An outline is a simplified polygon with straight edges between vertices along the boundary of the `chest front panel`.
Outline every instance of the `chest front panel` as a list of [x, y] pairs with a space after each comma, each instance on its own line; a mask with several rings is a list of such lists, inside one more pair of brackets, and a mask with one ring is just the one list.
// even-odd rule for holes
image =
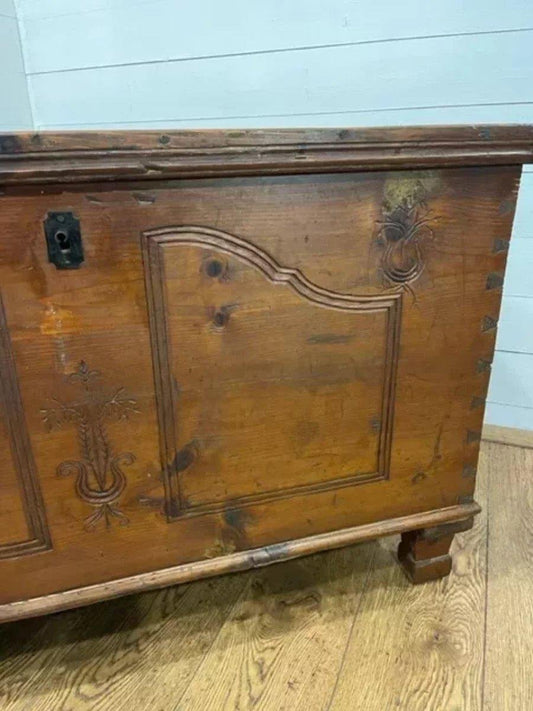
[[[519, 168], [452, 169], [75, 186], [67, 189], [7, 188], [0, 200], [0, 292], [3, 308], [1, 353], [4, 389], [0, 438], [13, 454], [2, 465], [0, 564], [6, 571], [1, 602], [106, 580], [324, 532], [453, 505], [471, 497]], [[84, 261], [78, 269], [61, 270], [49, 262], [42, 221], [53, 212], [71, 212], [80, 222]], [[16, 432], [27, 438], [24, 457], [15, 448]], [[23, 554], [12, 546], [27, 541]]]

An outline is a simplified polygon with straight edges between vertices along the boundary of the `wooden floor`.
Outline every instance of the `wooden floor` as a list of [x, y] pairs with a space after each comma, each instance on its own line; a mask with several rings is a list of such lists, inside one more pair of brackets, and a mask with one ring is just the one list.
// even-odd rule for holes
[[117, 600], [53, 616], [6, 625], [0, 628], [0, 710], [48, 711], [78, 709], [125, 711], [244, 711], [251, 708], [266, 711], [441, 711], [533, 711], [533, 449], [484, 443], [477, 496], [484, 509], [473, 530], [455, 538], [453, 574], [446, 580], [412, 588], [392, 558], [396, 540], [389, 539], [318, 555], [245, 574], [238, 574]]

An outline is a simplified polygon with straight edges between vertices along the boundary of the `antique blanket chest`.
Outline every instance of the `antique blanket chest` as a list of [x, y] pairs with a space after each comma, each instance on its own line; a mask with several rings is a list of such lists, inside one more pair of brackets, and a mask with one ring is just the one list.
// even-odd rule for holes
[[0, 135], [0, 617], [2, 621], [50, 612], [136, 591], [266, 564], [383, 535], [402, 533], [398, 557], [415, 583], [446, 575], [452, 566], [449, 551], [454, 534], [468, 528], [479, 508], [474, 499], [476, 467], [506, 260], [522, 164], [533, 159], [533, 129], [527, 126], [475, 126], [409, 129], [134, 132]]

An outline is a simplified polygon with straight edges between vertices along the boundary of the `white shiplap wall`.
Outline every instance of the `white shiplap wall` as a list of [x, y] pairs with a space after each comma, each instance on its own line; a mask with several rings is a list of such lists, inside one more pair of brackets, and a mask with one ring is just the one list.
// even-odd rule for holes
[[[355, 126], [450, 123], [533, 122], [533, 0], [448, 0], [438, 3], [416, 0], [198, 0], [15, 0], [21, 29], [29, 89], [33, 104], [36, 129], [176, 127]], [[533, 171], [524, 175], [513, 238], [487, 413], [489, 423], [533, 429], [533, 194]]]
[[0, 0], [0, 130], [4, 131], [15, 130], [32, 127], [32, 121], [27, 84], [23, 62], [16, 12], [13, 0]]

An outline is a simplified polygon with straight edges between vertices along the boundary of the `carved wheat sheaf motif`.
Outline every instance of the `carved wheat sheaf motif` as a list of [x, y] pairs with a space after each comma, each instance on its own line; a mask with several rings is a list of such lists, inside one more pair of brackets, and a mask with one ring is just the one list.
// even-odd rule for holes
[[401, 288], [408, 286], [418, 279], [425, 267], [420, 242], [425, 237], [433, 238], [433, 229], [429, 226], [436, 218], [431, 213], [425, 203], [410, 204], [405, 202], [385, 213], [385, 219], [379, 223], [379, 233], [384, 243], [384, 252], [382, 258], [382, 267], [385, 278], [391, 283]]
[[106, 423], [113, 420], [118, 421], [128, 419], [131, 414], [138, 413], [135, 400], [126, 396], [124, 388], [120, 388], [110, 397], [103, 397], [98, 382], [101, 376], [100, 371], [90, 370], [85, 362], [81, 361], [76, 371], [68, 377], [69, 382], [81, 385], [82, 395], [76, 402], [64, 403], [55, 399], [56, 406], [42, 411], [44, 422], [50, 430], [62, 428], [65, 424], [73, 424], [77, 427], [80, 455], [79, 460], [66, 460], [59, 464], [57, 471], [59, 476], [75, 475], [75, 490], [80, 499], [94, 507], [95, 511], [85, 519], [85, 527], [92, 530], [101, 519], [105, 521], [106, 528], [110, 526], [113, 518], [118, 519], [121, 524], [127, 524], [129, 520], [118, 506], [118, 501], [126, 486], [126, 478], [121, 468], [125, 465], [130, 465], [136, 460], [131, 451], [115, 454], [107, 430]]

